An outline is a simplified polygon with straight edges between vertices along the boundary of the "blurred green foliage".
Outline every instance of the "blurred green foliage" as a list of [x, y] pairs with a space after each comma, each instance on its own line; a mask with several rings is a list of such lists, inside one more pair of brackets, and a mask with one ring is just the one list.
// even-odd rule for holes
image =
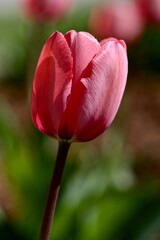
[[[13, 239], [30, 240], [38, 238], [42, 215], [50, 180], [54, 166], [57, 148], [57, 142], [43, 135], [36, 130], [30, 120], [29, 102], [26, 93], [31, 88], [27, 84], [28, 62], [32, 61], [32, 52], [36, 45], [38, 49], [36, 59], [44, 41], [53, 31], [58, 30], [64, 32], [71, 29], [87, 31], [88, 9], [77, 11], [59, 24], [51, 23], [45, 26], [36, 26], [38, 34], [33, 36], [31, 23], [27, 23], [17, 17], [10, 19], [0, 19], [0, 90], [0, 190], [0, 239], [6, 240]], [[136, 174], [134, 167], [136, 155], [125, 146], [125, 110], [130, 108], [127, 97], [125, 98], [121, 108], [121, 115], [118, 114], [117, 119], [113, 125], [107, 132], [91, 143], [73, 144], [70, 151], [64, 175], [52, 231], [52, 239], [61, 240], [131, 240], [160, 240], [160, 183], [158, 178], [147, 176], [142, 180]], [[129, 49], [129, 60], [130, 70], [129, 74], [138, 75], [144, 72], [146, 76], [154, 74], [160, 74], [159, 63], [160, 50], [159, 46], [160, 38], [160, 29], [148, 28], [140, 41]], [[14, 111], [17, 105], [21, 107], [19, 111]], [[20, 92], [20, 98], [15, 94]], [[34, 76], [32, 71], [29, 76]], [[124, 126], [122, 131], [119, 126]], [[32, 66], [34, 70], [35, 62]]]

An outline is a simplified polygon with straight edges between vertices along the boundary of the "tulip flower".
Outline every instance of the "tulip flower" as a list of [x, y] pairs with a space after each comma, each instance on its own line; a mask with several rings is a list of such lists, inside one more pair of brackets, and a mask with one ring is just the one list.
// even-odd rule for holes
[[60, 185], [62, 175], [66, 158], [70, 144], [74, 141], [83, 142], [91, 140], [100, 135], [112, 122], [118, 110], [126, 84], [128, 65], [125, 41], [112, 38], [106, 39], [99, 43], [92, 35], [86, 32], [77, 32], [73, 30], [63, 34], [57, 31], [47, 40], [41, 52], [35, 73], [33, 87], [31, 104], [32, 118], [35, 125], [42, 133], [58, 139], [60, 143], [55, 167], [42, 224], [40, 239], [49, 240], [50, 229]]
[[69, 9], [71, 4], [71, 0], [57, 0], [59, 1], [53, 0], [22, 0], [23, 8], [23, 10], [28, 19], [30, 19], [39, 22], [43, 22], [52, 20], [56, 20], [64, 16]]
[[134, 2], [130, 1], [120, 1], [116, 2], [112, 2], [108, 3], [98, 6], [91, 11], [91, 13], [89, 21], [89, 26], [92, 32], [96, 35], [101, 39], [111, 36], [124, 39], [127, 43], [132, 43], [136, 41], [141, 35], [143, 33], [144, 27], [144, 20], [140, 12], [138, 7]]
[[45, 134], [61, 140], [66, 140], [70, 142], [75, 141], [88, 141], [94, 139], [104, 131], [110, 125], [114, 118], [119, 107], [126, 83], [127, 71], [127, 57], [125, 43], [121, 40], [113, 39], [107, 39], [99, 43], [90, 33], [70, 31], [64, 35], [58, 32], [54, 33], [47, 41], [44, 46], [40, 56], [35, 74], [33, 87], [32, 100], [32, 119], [38, 129]]
[[160, 0], [140, 0], [136, 1], [138, 2], [141, 12], [144, 17], [148, 22], [153, 23], [160, 23]]

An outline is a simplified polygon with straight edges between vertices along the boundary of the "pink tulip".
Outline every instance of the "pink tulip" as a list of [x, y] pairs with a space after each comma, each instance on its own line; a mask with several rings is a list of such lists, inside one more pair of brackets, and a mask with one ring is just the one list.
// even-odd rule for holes
[[147, 21], [153, 23], [160, 23], [160, 0], [138, 0], [138, 3], [143, 16], [144, 16]]
[[88, 141], [94, 139], [104, 131], [110, 125], [114, 118], [120, 104], [126, 83], [128, 65], [125, 41], [110, 38], [104, 40], [100, 43], [90, 34], [86, 32], [77, 32], [72, 30], [63, 35], [59, 32], [55, 32], [46, 42], [42, 50], [37, 66], [34, 78], [31, 104], [32, 118], [35, 125], [39, 130], [45, 134], [59, 139], [71, 141]]
[[67, 11], [68, 11], [71, 4], [71, 0], [22, 0], [23, 7], [25, 14], [30, 19], [35, 21], [42, 22], [52, 20], [56, 20], [65, 15]]
[[143, 31], [144, 25], [144, 20], [141, 14], [137, 5], [130, 1], [127, 2], [121, 1], [117, 2], [111, 2], [100, 6], [95, 8], [91, 13], [89, 24], [91, 31], [100, 38], [105, 38], [109, 36], [114, 36], [114, 37], [123, 39], [128, 43], [136, 41], [141, 35]]

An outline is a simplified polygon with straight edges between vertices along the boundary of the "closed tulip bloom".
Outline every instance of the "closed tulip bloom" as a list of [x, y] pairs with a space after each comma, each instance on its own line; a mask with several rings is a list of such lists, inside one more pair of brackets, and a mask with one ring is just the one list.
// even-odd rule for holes
[[45, 134], [58, 139], [67, 140], [70, 142], [75, 141], [88, 141], [93, 139], [100, 135], [112, 122], [116, 114], [122, 98], [126, 83], [128, 67], [126, 48], [124, 41], [112, 38], [106, 39], [99, 43], [92, 35], [86, 32], [77, 32], [72, 30], [63, 35], [61, 32], [55, 32], [46, 42], [42, 50], [37, 66], [34, 78], [31, 106], [32, 112], [32, 118], [35, 125], [39, 130]]
[[71, 4], [71, 0], [22, 0], [23, 7], [23, 11], [28, 18], [35, 21], [42, 22], [46, 21], [55, 20], [59, 19], [61, 17], [66, 14], [66, 13], [69, 9]]
[[93, 9], [90, 16], [89, 22], [89, 26], [92, 32], [98, 36], [100, 38], [105, 38], [109, 36], [113, 36], [117, 38], [121, 38], [125, 40], [127, 43], [131, 43], [135, 41], [140, 37], [143, 32], [144, 28], [144, 20], [139, 10], [139, 9], [135, 3], [131, 1], [120, 1], [118, 2], [112, 2], [101, 5]]

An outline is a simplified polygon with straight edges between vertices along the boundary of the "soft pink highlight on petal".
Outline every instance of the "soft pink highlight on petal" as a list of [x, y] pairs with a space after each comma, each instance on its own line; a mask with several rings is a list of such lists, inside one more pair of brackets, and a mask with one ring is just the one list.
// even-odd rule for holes
[[127, 47], [126, 44], [123, 40], [119, 40], [119, 42], [127, 51]]
[[100, 42], [101, 46], [102, 46], [108, 42], [113, 41], [119, 43], [127, 50], [127, 48], [126, 44], [123, 40], [119, 40], [115, 38], [109, 38], [105, 39]]
[[108, 42], [113, 41], [117, 42], [118, 40], [116, 38], [110, 37], [111, 38], [104, 39], [100, 42], [101, 46], [102, 46]]
[[127, 72], [127, 60], [126, 51], [123, 46], [116, 41], [108, 41], [97, 54], [93, 59], [90, 65], [84, 74], [85, 75], [89, 75], [81, 79], [81, 82], [78, 90], [82, 92], [81, 103], [78, 110], [79, 115], [75, 135], [77, 140], [81, 141], [90, 140], [96, 137], [100, 134], [110, 125], [114, 118], [119, 106], [124, 90], [126, 84]]

